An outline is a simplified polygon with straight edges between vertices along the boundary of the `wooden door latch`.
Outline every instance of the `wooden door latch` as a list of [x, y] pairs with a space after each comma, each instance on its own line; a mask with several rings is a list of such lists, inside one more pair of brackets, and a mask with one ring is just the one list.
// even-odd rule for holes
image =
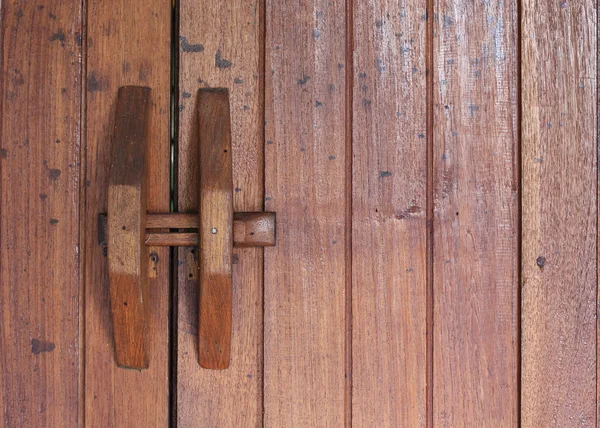
[[110, 298], [117, 365], [121, 367], [143, 369], [149, 366], [148, 301], [148, 246], [199, 246], [199, 360], [201, 367], [211, 369], [224, 369], [229, 366], [231, 346], [232, 302], [232, 269], [233, 247], [275, 246], [275, 212], [233, 212], [233, 181], [229, 97], [226, 89], [201, 89], [198, 93], [199, 213], [147, 213], [147, 190], [146, 181], [148, 154], [147, 149], [150, 88], [128, 86], [119, 88], [114, 129], [113, 150], [108, 192], [108, 213], [99, 216], [99, 241], [107, 247]]

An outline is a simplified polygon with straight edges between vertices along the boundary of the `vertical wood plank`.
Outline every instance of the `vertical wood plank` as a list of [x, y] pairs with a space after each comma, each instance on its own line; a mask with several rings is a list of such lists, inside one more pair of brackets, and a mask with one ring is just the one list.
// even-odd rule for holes
[[427, 215], [427, 124], [426, 39], [427, 35], [426, 0], [416, 2], [376, 0], [355, 2], [354, 29], [355, 57], [353, 109], [353, 252], [352, 259], [353, 279], [352, 341], [353, 369], [353, 425], [361, 427], [373, 426], [416, 427], [426, 425], [427, 401], [427, 311]]
[[124, 368], [147, 369], [149, 364], [148, 321], [148, 258], [145, 246], [146, 234], [147, 188], [146, 169], [148, 138], [148, 120], [150, 88], [127, 86], [119, 88], [116, 108], [108, 191], [108, 220], [107, 224], [109, 285], [110, 304], [116, 361], [119, 366]]
[[596, 2], [583, 0], [557, 2], [524, 0], [522, 10], [522, 72], [523, 146], [522, 319], [522, 427], [557, 426], [596, 427], [597, 343], [596, 329], [597, 265], [597, 212], [597, 17]]
[[340, 426], [344, 425], [345, 367], [345, 233], [346, 187], [345, 104], [345, 3], [320, 0], [300, 2], [288, 0], [278, 1], [267, 0], [266, 13], [266, 37], [265, 96], [266, 132], [265, 138], [266, 210], [277, 212], [277, 247], [265, 248], [265, 384], [264, 389], [265, 426]]
[[47, 0], [32, 2], [5, 0], [2, 4], [2, 40], [0, 174], [0, 425], [8, 427], [77, 426], [79, 401], [78, 384], [80, 369], [79, 324], [80, 280], [79, 214], [81, 131], [81, 63], [82, 3]]
[[448, 427], [454, 426], [503, 427], [517, 426], [518, 421], [518, 230], [518, 111], [517, 2], [497, 0], [474, 2], [463, 0], [434, 0], [434, 89], [433, 190], [434, 194], [433, 283], [434, 302], [433, 335], [433, 426]]
[[230, 110], [228, 91], [223, 89], [205, 89], [198, 91], [199, 167], [199, 264], [199, 362], [202, 367], [208, 369], [225, 369], [229, 367], [231, 352], [232, 286], [233, 226], [233, 191]]
[[[264, 120], [263, 93], [263, 2], [259, 0], [215, 2], [196, 0], [180, 0], [179, 55], [179, 133], [177, 186], [178, 210], [182, 212], [198, 212], [198, 153], [197, 92], [199, 88], [228, 88], [230, 96], [234, 199], [233, 204], [234, 211], [263, 211], [263, 124]], [[263, 250], [259, 248], [234, 248], [231, 355], [230, 365], [227, 370], [205, 370], [198, 365], [198, 273], [197, 248], [179, 248], [178, 255], [177, 388], [177, 426], [257, 427], [262, 425], [262, 384], [263, 286], [262, 282]]]
[[171, 6], [169, 1], [91, 1], [88, 7], [87, 56], [86, 174], [85, 239], [85, 426], [95, 426], [99, 423], [107, 427], [134, 426], [166, 426], [168, 422], [168, 378], [169, 248], [148, 248], [149, 306], [149, 368], [143, 371], [125, 370], [116, 366], [111, 324], [106, 257], [97, 241], [97, 217], [99, 212], [106, 212], [112, 135], [118, 87], [128, 85], [151, 87], [147, 153], [149, 157], [147, 166], [148, 210], [156, 212], [169, 211], [170, 141], [169, 136], [170, 86], [170, 42]]

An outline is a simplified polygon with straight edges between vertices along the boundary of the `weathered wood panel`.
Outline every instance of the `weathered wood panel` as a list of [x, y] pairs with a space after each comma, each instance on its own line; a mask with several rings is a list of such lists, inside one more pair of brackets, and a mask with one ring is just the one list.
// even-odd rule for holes
[[595, 1], [550, 2], [525, 0], [522, 9], [522, 111], [523, 230], [522, 235], [522, 427], [557, 426], [597, 427], [597, 399], [596, 395], [597, 373], [596, 299], [597, 295], [597, 213], [597, 14]]
[[80, 359], [79, 327], [80, 279], [79, 196], [80, 192], [81, 116], [81, 54], [82, 14], [81, 3], [46, 0], [31, 2], [4, 0], [2, 4], [2, 32], [0, 174], [0, 425], [10, 427], [74, 426], [78, 423]]
[[97, 240], [97, 215], [107, 210], [108, 179], [110, 166], [111, 145], [118, 88], [125, 85], [147, 86], [151, 88], [147, 154], [148, 211], [169, 212], [170, 140], [169, 135], [170, 89], [170, 37], [171, 10], [169, 1], [118, 1], [107, 2], [90, 1], [88, 5], [87, 54], [87, 85], [85, 174], [86, 178], [85, 207], [83, 220], [85, 262], [85, 426], [96, 426], [100, 423], [107, 427], [136, 426], [166, 426], [168, 422], [168, 358], [169, 352], [168, 325], [169, 303], [169, 248], [148, 248], [149, 304], [149, 368], [143, 371], [125, 370], [116, 365], [110, 314], [107, 260]]
[[427, 244], [427, 119], [426, 40], [427, 36], [426, 1], [408, 2], [376, 0], [354, 2], [354, 30], [353, 131], [352, 267], [353, 273], [352, 311], [353, 425], [361, 427], [412, 427], [425, 426], [427, 421]]
[[518, 314], [518, 237], [519, 229], [518, 206], [518, 99], [517, 2], [497, 0], [474, 2], [463, 0], [434, 0], [433, 123], [433, 198], [434, 207], [433, 242], [433, 296], [434, 300], [433, 337], [433, 426], [448, 427], [454, 426], [503, 427], [516, 426], [518, 421]]
[[[210, 2], [198, 0], [180, 0], [179, 57], [179, 127], [177, 170], [177, 209], [182, 212], [198, 212], [198, 151], [197, 92], [199, 88], [228, 88], [230, 96], [234, 194], [233, 205], [234, 211], [263, 211], [263, 126], [264, 118], [262, 74], [263, 66], [263, 10], [261, 1], [232, 0], [224, 2]], [[263, 286], [262, 282], [263, 250], [259, 248], [234, 248], [231, 361], [228, 370], [207, 370], [200, 367], [198, 361], [198, 268], [196, 248], [179, 248], [178, 255], [177, 388], [177, 423], [181, 426], [221, 427], [260, 426], [262, 422], [262, 386]]]
[[345, 413], [345, 264], [346, 171], [345, 76], [345, 3], [311, 0], [304, 2], [267, 0], [266, 25], [265, 109], [266, 121], [265, 174], [266, 210], [277, 212], [278, 234], [276, 247], [265, 248], [265, 296], [264, 393], [265, 425], [269, 427], [294, 426], [343, 426]]

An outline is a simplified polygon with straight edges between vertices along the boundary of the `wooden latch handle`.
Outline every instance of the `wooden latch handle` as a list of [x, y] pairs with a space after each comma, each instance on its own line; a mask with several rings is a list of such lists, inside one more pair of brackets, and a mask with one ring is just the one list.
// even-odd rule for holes
[[[108, 214], [99, 215], [99, 244], [107, 246], [111, 311], [117, 364], [122, 367], [143, 369], [149, 366], [148, 307], [148, 246], [200, 246], [199, 269], [200, 302], [199, 325], [199, 360], [201, 367], [209, 369], [224, 369], [229, 366], [231, 350], [232, 300], [232, 268], [233, 246], [252, 247], [275, 245], [276, 213], [260, 212], [233, 212], [233, 185], [229, 99], [227, 89], [201, 89], [198, 94], [199, 148], [199, 213], [146, 213], [146, 152], [150, 88], [130, 87], [119, 88], [115, 122], [112, 159], [108, 195]], [[163, 231], [170, 229], [188, 229], [184, 232]]]
[[199, 269], [199, 359], [201, 367], [213, 369], [224, 369], [229, 367], [231, 344], [232, 301], [233, 214], [233, 187], [229, 96], [226, 90], [219, 89], [199, 90], [198, 107], [199, 139], [199, 224], [200, 246]]
[[147, 317], [148, 283], [148, 255], [144, 244], [147, 200], [147, 188], [145, 183], [146, 165], [147, 129], [150, 89], [130, 86], [119, 88], [114, 129], [113, 150], [109, 181], [108, 198], [108, 263], [110, 300], [113, 323], [113, 330], [117, 364], [122, 367], [141, 369], [148, 367], [149, 362]]

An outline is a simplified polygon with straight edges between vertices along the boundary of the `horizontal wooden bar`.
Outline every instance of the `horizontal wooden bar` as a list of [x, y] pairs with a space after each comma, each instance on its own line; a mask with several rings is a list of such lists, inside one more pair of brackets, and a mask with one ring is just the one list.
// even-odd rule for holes
[[[146, 230], [145, 245], [150, 246], [199, 246], [199, 236], [196, 231], [186, 232], [161, 232], [152, 230], [165, 229], [186, 229], [197, 230], [199, 221], [197, 213], [148, 213], [146, 217]], [[276, 215], [272, 212], [236, 212], [233, 217], [233, 233], [234, 247], [275, 246], [276, 230]], [[107, 218], [106, 214], [99, 214], [99, 244], [104, 245], [107, 241], [104, 235]]]
[[199, 222], [197, 213], [148, 213], [146, 220], [146, 229], [198, 229]]
[[199, 246], [199, 234], [194, 232], [184, 233], [167, 233], [147, 232], [145, 242], [146, 246], [153, 246], [157, 247], [164, 246]]

